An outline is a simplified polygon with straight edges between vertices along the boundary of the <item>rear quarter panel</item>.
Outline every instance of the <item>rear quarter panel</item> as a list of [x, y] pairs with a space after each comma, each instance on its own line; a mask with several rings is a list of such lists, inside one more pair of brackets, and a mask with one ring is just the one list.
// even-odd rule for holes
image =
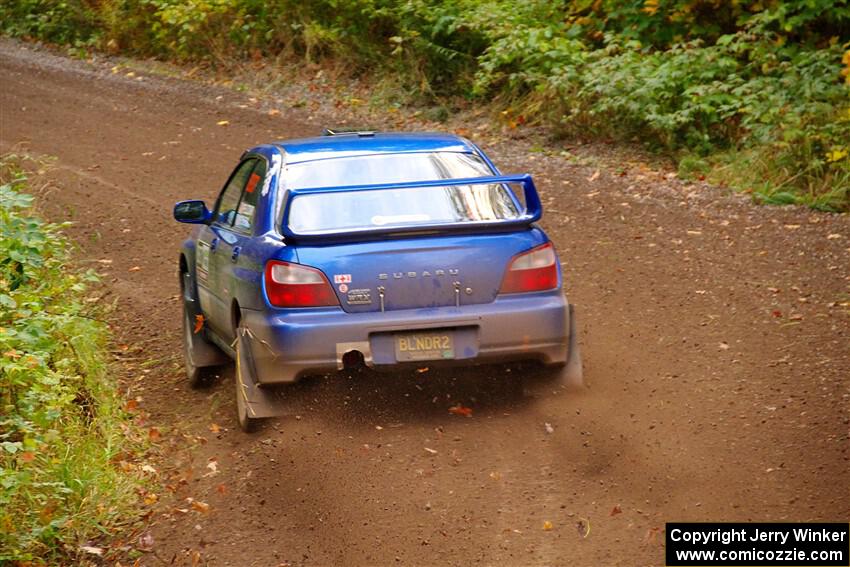
[[285, 261], [294, 261], [295, 251], [292, 246], [288, 246], [276, 235], [270, 233], [245, 240], [240, 257], [240, 261], [234, 272], [234, 296], [242, 309], [262, 310], [270, 307], [266, 299], [264, 288], [264, 271], [266, 262], [270, 259], [277, 259]]

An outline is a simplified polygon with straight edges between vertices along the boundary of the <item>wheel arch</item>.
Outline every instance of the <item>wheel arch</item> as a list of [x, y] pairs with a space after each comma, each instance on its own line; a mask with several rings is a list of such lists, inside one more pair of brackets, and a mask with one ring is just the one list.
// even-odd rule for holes
[[195, 269], [195, 244], [191, 239], [187, 239], [181, 246], [178, 263], [178, 275], [180, 280], [181, 292], [186, 293], [185, 286], [185, 281], [184, 274], [188, 274], [192, 286], [190, 298], [196, 300], [198, 297], [197, 290], [197, 283]]

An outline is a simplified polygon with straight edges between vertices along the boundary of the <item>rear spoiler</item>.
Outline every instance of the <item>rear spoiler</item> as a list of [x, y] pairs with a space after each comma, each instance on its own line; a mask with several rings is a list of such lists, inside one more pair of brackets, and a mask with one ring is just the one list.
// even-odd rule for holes
[[[287, 190], [288, 195], [281, 218], [281, 230], [284, 237], [293, 240], [321, 240], [330, 238], [365, 237], [399, 233], [415, 233], [439, 231], [466, 232], [472, 231], [503, 230], [527, 226], [540, 220], [542, 213], [542, 206], [530, 173], [518, 175], [495, 176], [400, 183], [294, 189]], [[291, 207], [294, 200], [300, 196], [317, 193], [343, 193], [387, 189], [424, 188], [439, 188], [455, 186], [506, 184], [521, 184], [523, 188], [525, 207], [521, 215], [513, 219], [490, 221], [467, 221], [463, 222], [423, 224], [388, 227], [368, 227], [357, 229], [331, 230], [319, 232], [297, 233], [290, 228], [288, 221]], [[512, 197], [522, 211], [522, 206], [511, 192]]]

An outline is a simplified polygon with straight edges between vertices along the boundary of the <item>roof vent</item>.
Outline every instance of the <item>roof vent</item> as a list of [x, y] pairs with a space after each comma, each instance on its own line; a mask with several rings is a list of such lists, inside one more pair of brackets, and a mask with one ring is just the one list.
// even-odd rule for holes
[[337, 128], [324, 128], [321, 135], [324, 136], [343, 136], [374, 137], [376, 132], [373, 130], [369, 130]]

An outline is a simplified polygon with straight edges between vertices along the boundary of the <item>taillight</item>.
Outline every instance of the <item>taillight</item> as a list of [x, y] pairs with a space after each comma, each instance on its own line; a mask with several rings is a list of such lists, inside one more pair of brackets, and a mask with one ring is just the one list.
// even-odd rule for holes
[[269, 302], [275, 307], [314, 307], [339, 305], [338, 300], [329, 282], [322, 272], [314, 268], [296, 264], [272, 260], [267, 263], [265, 271], [265, 282], [266, 292]]
[[557, 257], [551, 242], [518, 255], [512, 260], [504, 276], [499, 293], [516, 293], [548, 290], [556, 288], [558, 284]]

